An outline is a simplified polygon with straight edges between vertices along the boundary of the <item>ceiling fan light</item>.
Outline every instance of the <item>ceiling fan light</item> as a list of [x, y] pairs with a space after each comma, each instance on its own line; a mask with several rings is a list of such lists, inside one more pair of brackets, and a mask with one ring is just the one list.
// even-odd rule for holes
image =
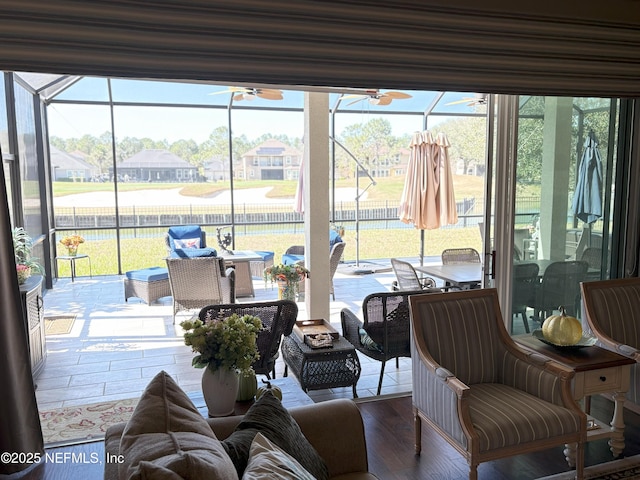
[[255, 99], [255, 94], [251, 92], [247, 92], [243, 94], [243, 100], [250, 101], [256, 100]]
[[372, 96], [372, 97], [369, 98], [369, 103], [373, 105], [378, 105], [380, 103], [380, 99], [381, 98]]

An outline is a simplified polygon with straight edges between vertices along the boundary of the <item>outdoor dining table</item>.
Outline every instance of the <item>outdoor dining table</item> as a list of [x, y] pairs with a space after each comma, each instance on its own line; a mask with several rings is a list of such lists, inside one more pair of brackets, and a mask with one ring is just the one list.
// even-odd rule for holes
[[482, 276], [482, 265], [479, 263], [464, 263], [466, 264], [434, 265], [414, 266], [415, 270], [433, 277], [441, 279], [453, 286], [463, 289], [469, 289], [481, 282]]

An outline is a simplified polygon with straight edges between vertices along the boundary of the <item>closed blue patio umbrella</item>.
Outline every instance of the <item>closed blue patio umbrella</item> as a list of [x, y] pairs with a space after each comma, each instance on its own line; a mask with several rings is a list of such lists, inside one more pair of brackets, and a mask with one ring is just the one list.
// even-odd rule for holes
[[573, 214], [579, 219], [587, 224], [591, 224], [598, 220], [602, 215], [602, 164], [600, 155], [598, 149], [598, 143], [593, 132], [591, 130], [584, 144], [584, 149], [579, 166], [576, 189], [573, 196], [572, 209]]

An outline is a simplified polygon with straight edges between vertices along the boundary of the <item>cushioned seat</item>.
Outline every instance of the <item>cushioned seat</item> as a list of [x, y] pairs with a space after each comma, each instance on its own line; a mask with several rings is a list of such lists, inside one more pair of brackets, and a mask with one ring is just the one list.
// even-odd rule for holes
[[174, 258], [189, 258], [212, 257], [217, 257], [217, 251], [212, 248], [186, 248], [184, 249], [176, 249], [169, 255]]
[[282, 263], [285, 265], [293, 265], [299, 263], [300, 263], [304, 264], [305, 256], [303, 255], [287, 254], [283, 254], [282, 259]]
[[159, 298], [171, 295], [167, 268], [159, 267], [151, 267], [146, 269], [136, 270], [126, 272], [124, 281], [125, 297], [125, 302], [131, 297], [135, 297], [143, 299], [148, 304]]
[[256, 254], [260, 256], [263, 259], [261, 260], [250, 261], [250, 267], [251, 273], [253, 277], [258, 277], [262, 278], [263, 276], [264, 269], [274, 264], [274, 252], [270, 251], [255, 251]]
[[198, 225], [184, 225], [170, 227], [165, 235], [165, 239], [168, 255], [174, 258], [189, 258], [212, 257], [218, 256], [216, 250], [212, 248], [207, 248], [206, 241], [206, 232]]
[[161, 267], [150, 267], [150, 268], [139, 270], [129, 271], [125, 273], [126, 277], [129, 279], [151, 282], [166, 279], [168, 279], [168, 269]]

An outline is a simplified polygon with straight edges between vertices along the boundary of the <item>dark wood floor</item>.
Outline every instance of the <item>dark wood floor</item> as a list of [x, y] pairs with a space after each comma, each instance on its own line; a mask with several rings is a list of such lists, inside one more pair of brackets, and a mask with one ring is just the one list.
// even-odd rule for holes
[[[441, 480], [468, 480], [468, 468], [465, 460], [447, 443], [428, 426], [423, 424], [422, 433], [422, 452], [419, 456], [414, 454], [414, 431], [411, 404], [411, 396], [379, 401], [362, 402], [358, 404], [364, 419], [369, 457], [369, 469], [381, 479], [388, 480], [413, 480], [418, 479]], [[479, 480], [498, 480], [533, 479], [570, 470], [560, 447], [539, 452], [481, 464], [478, 469]], [[622, 456], [632, 456], [640, 453], [640, 416], [625, 408], [625, 449]], [[585, 465], [588, 466], [614, 460], [605, 439], [588, 443], [585, 452]], [[613, 412], [613, 403], [602, 397], [595, 397], [592, 401], [591, 413], [598, 419], [611, 419]]]
[[[383, 480], [414, 480], [418, 479], [441, 480], [465, 480], [469, 477], [466, 463], [459, 454], [426, 425], [422, 429], [422, 453], [418, 456], [414, 454], [414, 430], [410, 396], [358, 402], [364, 420], [368, 450], [370, 471]], [[98, 480], [103, 477], [103, 464], [93, 463], [93, 459], [104, 460], [104, 442], [94, 442], [78, 445], [48, 449], [47, 453], [58, 459], [55, 463], [47, 462], [43, 471], [20, 477], [23, 479], [67, 480], [82, 479]], [[532, 479], [569, 470], [560, 447], [540, 452], [480, 464], [478, 471], [480, 480], [499, 480]], [[640, 416], [625, 409], [625, 444], [624, 457], [640, 454]], [[586, 466], [593, 465], [613, 460], [605, 439], [588, 443], [586, 450]], [[610, 419], [613, 412], [613, 402], [601, 397], [595, 397], [592, 402], [592, 413], [596, 418]], [[71, 453], [77, 456], [75, 462], [70, 459]]]

